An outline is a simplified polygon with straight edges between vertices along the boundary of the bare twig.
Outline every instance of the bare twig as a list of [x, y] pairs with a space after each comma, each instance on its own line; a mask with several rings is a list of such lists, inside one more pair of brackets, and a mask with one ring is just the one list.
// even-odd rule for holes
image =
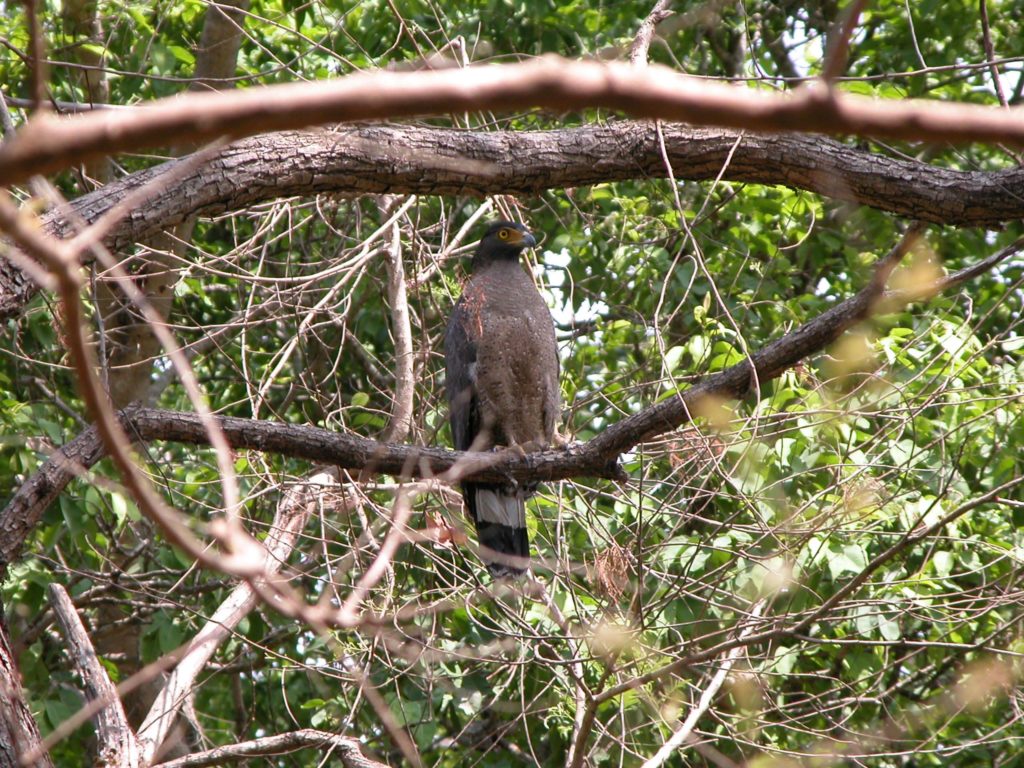
[[362, 242], [359, 253], [351, 260], [352, 266], [341, 280], [337, 281], [313, 307], [304, 316], [296, 333], [277, 355], [276, 363], [265, 377], [256, 395], [256, 399], [253, 405], [253, 413], [258, 414], [274, 381], [288, 362], [292, 354], [320, 312], [332, 302], [354, 277], [359, 272], [358, 268], [368, 262], [376, 252], [371, 249], [371, 245], [383, 237], [400, 218], [416, 201], [416, 196], [410, 196], [388, 219]]
[[671, 7], [674, 0], [659, 0], [642, 23], [635, 37], [630, 50], [629, 58], [632, 65], [642, 67], [647, 65], [649, 48], [658, 25], [672, 15]]
[[4, 765], [8, 768], [15, 764], [13, 760], [19, 758], [23, 760], [28, 755], [33, 755], [32, 768], [53, 768], [53, 762], [46, 748], [42, 743], [37, 723], [24, 698], [21, 685], [21, 679], [7, 631], [6, 622], [0, 622], [0, 735], [8, 760]]
[[978, 507], [992, 502], [1008, 491], [1024, 484], [1024, 477], [1014, 477], [995, 488], [960, 505], [930, 525], [910, 529], [892, 545], [874, 558], [852, 579], [827, 599], [789, 626], [752, 633], [741, 639], [737, 638], [724, 641], [622, 682], [595, 695], [595, 700], [600, 704], [621, 695], [627, 691], [713, 658], [737, 646], [750, 645], [798, 634], [830, 611], [839, 603], [861, 587], [878, 569], [911, 546], [927, 539], [952, 522]]
[[400, 545], [408, 539], [407, 523], [412, 512], [412, 507], [408, 494], [401, 490], [397, 493], [393, 507], [394, 517], [391, 528], [374, 561], [357, 583], [341, 607], [338, 614], [343, 624], [357, 624], [360, 607], [372, 588], [379, 582], [390, 565]]
[[1004, 107], [1009, 106], [1002, 84], [998, 66], [994, 63], [996, 58], [991, 35], [987, 4], [987, 0], [979, 0], [979, 11], [982, 27], [983, 46], [992, 77], [994, 88], [1000, 104]]
[[[737, 659], [744, 650], [743, 645], [738, 645], [725, 652], [719, 668], [701, 693], [697, 705], [692, 708], [686, 718], [656, 753], [643, 764], [642, 768], [658, 768], [690, 738], [700, 718], [708, 711], [714, 698], [725, 681]], [[751, 634], [757, 626], [767, 601], [763, 598], [753, 606], [737, 637], [741, 641]]]

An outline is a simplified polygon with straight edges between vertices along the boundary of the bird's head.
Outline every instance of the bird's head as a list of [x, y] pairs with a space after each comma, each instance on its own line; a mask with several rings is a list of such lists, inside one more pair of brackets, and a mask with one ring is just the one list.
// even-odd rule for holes
[[501, 220], [490, 224], [479, 244], [473, 260], [473, 266], [478, 267], [484, 264], [500, 260], [517, 261], [522, 250], [536, 245], [536, 240], [526, 227], [517, 223]]

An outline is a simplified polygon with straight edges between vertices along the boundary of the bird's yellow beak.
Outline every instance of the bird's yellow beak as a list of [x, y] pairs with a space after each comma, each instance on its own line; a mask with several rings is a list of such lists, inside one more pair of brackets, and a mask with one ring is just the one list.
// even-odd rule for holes
[[519, 246], [525, 248], [533, 247], [538, 243], [532, 234], [528, 232], [524, 232], [517, 230], [512, 230], [510, 238], [508, 242], [513, 245]]

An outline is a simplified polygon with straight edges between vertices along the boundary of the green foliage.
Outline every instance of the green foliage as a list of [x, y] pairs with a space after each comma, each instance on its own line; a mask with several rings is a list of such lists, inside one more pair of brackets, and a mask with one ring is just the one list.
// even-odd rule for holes
[[[365, 604], [387, 622], [321, 634], [264, 606], [251, 613], [217, 653], [193, 701], [208, 747], [309, 726], [354, 735], [394, 765], [401, 759], [376, 707], [379, 700], [429, 765], [562, 765], [578, 731], [579, 701], [681, 659], [688, 663], [600, 703], [585, 748], [592, 765], [631, 765], [652, 755], [696, 703], [735, 636], [761, 600], [766, 617], [697, 731], [735, 764], [782, 765], [780, 755], [835, 754], [876, 766], [1009, 764], [1023, 728], [1009, 713], [1017, 679], [1024, 495], [1017, 485], [976, 502], [1024, 472], [1022, 263], [1005, 263], [960, 290], [874, 317], [842, 343], [755, 389], [747, 398], [623, 456], [629, 482], [566, 481], [548, 485], [530, 505], [530, 533], [549, 601], [488, 591], [479, 561], [458, 539], [464, 524], [455, 498], [438, 490], [415, 497], [411, 528], [455, 531], [456, 541], [406, 543]], [[544, 238], [532, 265], [559, 323], [565, 433], [581, 442], [647, 405], [674, 397], [700, 376], [728, 367], [865, 286], [877, 261], [897, 241], [903, 221], [799, 190], [755, 185], [638, 179], [503, 201]], [[172, 324], [213, 407], [221, 413], [316, 425], [377, 439], [391, 421], [395, 354], [380, 241], [360, 249], [383, 220], [378, 199], [287, 200], [197, 223], [176, 292]], [[80, 688], [45, 606], [48, 582], [67, 585], [116, 680], [192, 639], [234, 586], [169, 546], [141, 516], [111, 467], [101, 462], [44, 512], [2, 592], [28, 698], [43, 732], [50, 732], [81, 706]], [[237, 69], [239, 87], [324, 78], [457, 54], [461, 36], [469, 62], [504, 62], [547, 53], [624, 58], [650, 2], [498, 0], [331, 3], [255, 0], [246, 16]], [[852, 45], [846, 90], [888, 99], [913, 96], [995, 104], [974, 2], [933, 2], [902, 4], [871, 4]], [[101, 2], [102, 42], [81, 40], [51, 7], [41, 15], [52, 59], [48, 92], [57, 101], [88, 101], [76, 51], [103, 55], [113, 104], [138, 104], [186, 89], [208, 5], [197, 0], [164, 0], [158, 4]], [[703, 16], [686, 10], [662, 27], [651, 60], [697, 75], [750, 78], [758, 88], [792, 75], [816, 75], [837, 4], [747, 2]], [[43, 296], [10, 325], [0, 365], [0, 489], [15, 491], [50, 452], [84, 429], [85, 412], [66, 361], [51, 297]], [[400, 221], [416, 360], [413, 442], [448, 445], [441, 338], [464, 268], [438, 259], [481, 200], [422, 197]], [[293, 555], [294, 583], [311, 600], [341, 604], [373, 560], [390, 528], [397, 478], [349, 482], [342, 498], [324, 502]], [[221, 479], [211, 450], [161, 442], [137, 449], [156, 485], [197, 531], [223, 508]], [[256, 452], [236, 456], [247, 524], [262, 539], [289, 485], [312, 469], [304, 462]], [[973, 264], [1021, 235], [1016, 222], [999, 232], [931, 228], [919, 257], [950, 272]], [[871, 147], [969, 171], [1017, 167], [1016, 158], [998, 147], [918, 147]], [[480, 130], [554, 129], [595, 115], [455, 115], [447, 123]], [[1017, 61], [1024, 45], [1019, 3], [988, 2], [998, 56]], [[30, 73], [23, 56], [0, 59], [5, 95], [27, 96]], [[92, 733], [84, 726], [53, 751], [57, 765], [84, 765]], [[23, 11], [15, 4], [0, 24], [8, 48], [28, 50]], [[159, 396], [160, 407], [191, 410], [184, 388], [172, 381]], [[78, 173], [56, 179], [69, 198], [86, 191]], [[1004, 88], [1018, 102], [1024, 78], [1004, 67]], [[317, 766], [324, 754], [310, 749], [280, 764]], [[134, 660], [117, 651], [110, 632], [132, 637]], [[117, 159], [128, 173], [160, 160], [138, 156]], [[691, 749], [669, 765], [711, 765]]]

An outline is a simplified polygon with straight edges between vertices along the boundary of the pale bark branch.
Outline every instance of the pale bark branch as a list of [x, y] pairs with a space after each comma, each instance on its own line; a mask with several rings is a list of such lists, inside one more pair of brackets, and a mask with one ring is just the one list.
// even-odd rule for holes
[[[145, 765], [150, 763], [171, 731], [177, 715], [192, 690], [196, 680], [217, 648], [231, 636], [237, 626], [259, 602], [259, 592], [253, 584], [242, 582], [236, 586], [194, 638], [188, 650], [169, 677], [138, 730], [139, 741]], [[338, 484], [337, 470], [322, 470], [288, 491], [279, 505], [265, 542], [267, 550], [259, 582], [271, 579], [281, 571], [316, 505], [317, 498], [324, 487]]]
[[662, 66], [640, 68], [622, 63], [574, 62], [550, 55], [525, 63], [482, 66], [456, 70], [359, 73], [335, 80], [269, 86], [228, 93], [194, 93], [158, 100], [140, 111], [97, 111], [62, 119], [41, 115], [31, 120], [8, 145], [0, 149], [0, 185], [12, 185], [36, 173], [50, 173], [91, 157], [188, 141], [203, 141], [222, 136], [237, 138], [267, 131], [299, 128], [331, 122], [346, 122], [470, 111], [501, 111], [540, 107], [567, 110], [601, 107], [640, 117], [765, 132], [798, 130], [806, 132], [938, 142], [989, 142], [1024, 143], [1024, 125], [1020, 108], [996, 109], [971, 104], [916, 100], [886, 101], [835, 92], [812, 82], [791, 93], [777, 94], [687, 77]]
[[992, 39], [986, 0], [979, 0], [979, 12], [982, 28], [982, 39], [986, 57], [990, 70], [995, 91], [1000, 104], [1005, 107], [1009, 106], [1003, 87], [998, 67], [995, 63], [996, 57]]
[[673, 14], [671, 7], [674, 0], [659, 0], [641, 24], [631, 46], [629, 58], [631, 64], [642, 67], [647, 66], [649, 49], [658, 25]]
[[409, 434], [412, 424], [415, 385], [413, 365], [414, 359], [406, 277], [403, 260], [399, 224], [395, 221], [386, 235], [385, 262], [387, 274], [387, 295], [391, 318], [391, 327], [395, 353], [394, 389], [392, 411], [389, 424], [383, 438], [385, 442], [404, 441]]
[[[690, 711], [685, 719], [656, 753], [643, 764], [642, 768], [660, 768], [690, 737], [699, 720], [710, 708], [712, 702], [744, 649], [743, 645], [737, 645], [726, 652], [718, 669], [702, 692], [696, 705]], [[766, 605], [766, 600], [762, 599], [757, 602], [752, 609], [748, 618], [738, 634], [738, 639], [743, 640], [753, 633], [759, 622], [762, 613]]]
[[159, 764], [153, 768], [203, 768], [238, 763], [256, 758], [268, 758], [275, 757], [302, 749], [315, 748], [324, 753], [338, 758], [343, 768], [389, 768], [386, 764], [362, 756], [359, 742], [352, 738], [313, 729], [296, 731], [215, 748]]
[[48, 587], [50, 602], [70, 652], [72, 664], [81, 677], [88, 700], [106, 702], [97, 712], [95, 718], [98, 745], [97, 756], [99, 764], [116, 768], [136, 768], [144, 764], [139, 743], [129, 723], [115, 687], [98, 659], [92, 644], [71, 600], [63, 586], [52, 582]]

